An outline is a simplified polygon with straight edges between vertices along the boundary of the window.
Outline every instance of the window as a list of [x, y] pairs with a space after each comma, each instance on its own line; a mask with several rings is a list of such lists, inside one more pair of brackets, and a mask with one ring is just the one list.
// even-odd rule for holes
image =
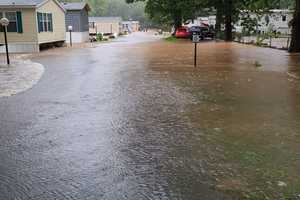
[[39, 32], [53, 32], [53, 18], [51, 13], [37, 13], [38, 24], [38, 28]]
[[[4, 17], [8, 19], [9, 20], [9, 24], [7, 28], [7, 31], [10, 32], [15, 32], [22, 33], [22, 27], [21, 12], [4, 12], [0, 12], [0, 18], [2, 18]], [[3, 26], [0, 30], [2, 32], [3, 30]], [[19, 13], [19, 17], [16, 15]], [[19, 19], [19, 25], [18, 22], [18, 17]]]
[[285, 22], [287, 20], [287, 16], [283, 15], [282, 17], [282, 21]]
[[9, 24], [7, 28], [7, 31], [10, 32], [17, 32], [17, 19], [16, 12], [6, 12], [5, 15], [5, 17], [9, 20]]
[[50, 14], [47, 14], [48, 26], [48, 31], [53, 32], [53, 27], [52, 14], [48, 13]]
[[38, 30], [39, 32], [43, 32], [44, 31], [43, 27], [43, 23], [42, 19], [43, 17], [42, 13], [37, 13], [38, 25]]
[[43, 26], [44, 32], [48, 32], [48, 23], [47, 14], [45, 13], [43, 13]]

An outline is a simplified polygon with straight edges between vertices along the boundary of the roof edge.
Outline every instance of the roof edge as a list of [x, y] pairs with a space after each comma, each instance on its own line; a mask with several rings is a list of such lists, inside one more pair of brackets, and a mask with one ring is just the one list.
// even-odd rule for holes
[[[81, 9], [71, 9], [63, 8], [67, 11], [69, 10], [72, 11], [78, 11], [84, 9], [88, 9], [86, 10], [91, 11], [91, 9], [90, 5], [86, 2], [81, 2], [84, 3], [84, 7]], [[64, 8], [64, 3], [62, 3], [61, 4]], [[66, 3], [68, 4], [72, 4], [72, 2], [68, 2], [70, 3]], [[77, 3], [76, 1], [75, 3]]]
[[39, 8], [47, 3], [47, 2], [52, 1], [58, 5], [62, 10], [65, 14], [66, 12], [66, 11], [60, 3], [56, 0], [44, 0], [43, 2], [37, 5], [36, 4], [36, 8]]
[[17, 8], [15, 9], [20, 8], [31, 8], [35, 9], [37, 7], [34, 5], [0, 5], [0, 8]]

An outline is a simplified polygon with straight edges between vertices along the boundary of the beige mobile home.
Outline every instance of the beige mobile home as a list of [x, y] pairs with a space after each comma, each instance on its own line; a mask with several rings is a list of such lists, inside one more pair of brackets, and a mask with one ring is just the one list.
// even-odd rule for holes
[[120, 17], [89, 17], [89, 30], [90, 34], [95, 34], [99, 33], [106, 34], [116, 34], [118, 35], [121, 31], [121, 26], [122, 18]]
[[[65, 20], [65, 11], [63, 7], [59, 4], [57, 0], [0, 0], [0, 18], [5, 17], [9, 19], [10, 23], [7, 29], [8, 33], [7, 38], [8, 36], [9, 50], [12, 52], [39, 52], [40, 46], [49, 44], [62, 45], [64, 42], [66, 37]], [[0, 52], [4, 52], [4, 42], [3, 31], [3, 27], [1, 27], [0, 38]]]
[[138, 32], [140, 28], [140, 26], [139, 21], [123, 21], [122, 24], [122, 32], [129, 32], [127, 33]]

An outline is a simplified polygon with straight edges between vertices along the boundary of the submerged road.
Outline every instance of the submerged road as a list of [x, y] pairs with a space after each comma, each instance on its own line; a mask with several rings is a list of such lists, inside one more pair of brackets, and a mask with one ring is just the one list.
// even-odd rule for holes
[[[299, 166], [299, 155], [292, 154], [293, 150], [299, 150], [299, 100], [299, 82], [285, 78], [286, 63], [297, 63], [289, 60], [286, 54], [273, 50], [276, 66], [272, 65], [262, 58], [264, 52], [269, 50], [261, 50], [257, 59], [263, 64], [264, 70], [253, 69], [245, 71], [256, 60], [246, 53], [244, 59], [238, 59], [242, 50], [237, 50], [227, 51], [225, 44], [210, 49], [205, 57], [214, 63], [207, 61], [202, 57], [203, 70], [198, 71], [192, 68], [192, 52], [188, 51], [192, 44], [180, 43], [175, 47], [150, 34], [138, 33], [112, 42], [100, 44], [93, 48], [69, 49], [59, 49], [41, 53], [34, 61], [45, 65], [45, 72], [40, 82], [30, 90], [12, 97], [0, 99], [0, 199], [7, 200], [51, 199], [56, 200], [78, 199], [109, 200], [135, 200], [166, 199], [195, 200], [242, 199], [248, 195], [248, 188], [261, 188], [265, 196], [279, 195], [271, 189], [264, 192], [265, 184], [257, 184], [262, 176], [257, 172], [251, 171], [252, 180], [248, 182], [240, 166], [256, 164], [256, 159], [265, 159], [256, 154], [255, 149], [279, 144], [285, 149], [284, 153], [274, 150], [264, 149], [268, 154], [280, 156], [274, 165], [280, 166], [286, 157], [294, 155], [292, 166], [282, 169], [285, 175], [270, 181], [274, 191], [279, 191], [276, 180], [293, 185], [292, 191], [297, 191], [299, 180], [295, 174]], [[251, 142], [252, 146], [243, 155], [231, 153], [227, 158], [224, 152], [232, 152], [223, 143], [222, 133], [228, 135], [234, 145], [242, 144], [244, 139]], [[270, 137], [274, 143], [266, 145], [262, 138]], [[217, 48], [227, 53], [217, 56]], [[185, 59], [179, 56], [181, 51], [186, 51]], [[239, 65], [239, 71], [232, 65]], [[296, 76], [298, 71], [292, 70]]]

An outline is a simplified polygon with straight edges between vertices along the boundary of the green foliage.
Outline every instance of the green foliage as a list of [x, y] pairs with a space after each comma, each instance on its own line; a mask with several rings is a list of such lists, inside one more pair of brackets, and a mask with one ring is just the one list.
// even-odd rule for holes
[[[151, 23], [145, 13], [145, 2], [138, 2], [131, 4], [127, 4], [125, 0], [86, 0], [86, 2], [90, 4], [91, 9], [90, 16], [118, 16], [122, 17], [123, 20], [135, 20], [140, 21], [142, 25]], [[62, 2], [78, 2], [81, 0], [59, 0]]]
[[[205, 7], [204, 1], [200, 0], [199, 1], [191, 0], [184, 0], [186, 1], [178, 0], [146, 0], [146, 9], [145, 9], [150, 18], [159, 24], [166, 24], [173, 25], [177, 27], [181, 26], [182, 22], [188, 19], [194, 19], [201, 10], [201, 8], [205, 8]], [[128, 3], [132, 3], [140, 0], [127, 0]]]
[[103, 41], [103, 35], [100, 33], [99, 32], [96, 36], [96, 39], [99, 43], [99, 41]]
[[235, 32], [235, 39], [239, 42], [241, 42], [243, 37], [242, 33], [237, 32], [236, 34]]
[[256, 18], [251, 18], [249, 14], [246, 14], [242, 16], [241, 20], [241, 22], [242, 20], [241, 25], [243, 28], [242, 30], [243, 36], [248, 36], [256, 32], [258, 25], [259, 27], [258, 23], [258, 19]]
[[172, 36], [165, 38], [165, 41], [170, 42], [176, 42], [177, 40], [177, 38], [173, 36]]

